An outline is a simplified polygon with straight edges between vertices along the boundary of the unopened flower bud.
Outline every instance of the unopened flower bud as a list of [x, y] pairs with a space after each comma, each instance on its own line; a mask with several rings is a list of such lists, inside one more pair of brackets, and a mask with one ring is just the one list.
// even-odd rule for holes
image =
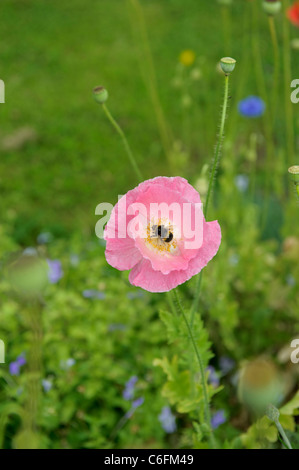
[[299, 184], [299, 165], [297, 165], [290, 167], [288, 170], [289, 174], [291, 179], [296, 185]]
[[299, 38], [295, 38], [291, 40], [291, 47], [295, 50], [299, 50]]
[[231, 73], [235, 69], [236, 61], [235, 59], [229, 57], [225, 57], [220, 60], [220, 65], [223, 72], [227, 75]]
[[245, 364], [241, 369], [238, 386], [238, 393], [240, 401], [246, 405], [249, 409], [258, 414], [264, 414], [269, 403], [276, 405], [280, 404], [284, 397], [284, 385], [281, 379], [281, 375], [273, 362], [267, 359], [259, 358]]
[[107, 100], [109, 95], [108, 96], [108, 92], [103, 86], [99, 86], [94, 88], [93, 93], [95, 101], [100, 104], [104, 104]]
[[39, 255], [35, 249], [29, 248], [20, 253], [11, 257], [6, 266], [6, 276], [12, 288], [24, 299], [30, 299], [37, 298], [41, 295], [48, 284], [48, 266], [45, 260]]
[[280, 413], [279, 411], [274, 405], [270, 404], [269, 404], [266, 410], [266, 414], [271, 421], [276, 422], [279, 420]]
[[266, 14], [273, 16], [280, 12], [281, 8], [281, 1], [277, 0], [264, 0], [262, 4], [262, 6]]

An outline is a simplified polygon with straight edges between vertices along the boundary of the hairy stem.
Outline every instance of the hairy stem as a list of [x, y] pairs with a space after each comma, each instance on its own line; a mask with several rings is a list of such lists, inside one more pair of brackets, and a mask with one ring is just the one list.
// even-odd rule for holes
[[[221, 118], [220, 128], [218, 140], [215, 150], [212, 166], [209, 182], [208, 190], [204, 210], [204, 215], [207, 219], [210, 198], [213, 188], [219, 162], [221, 153], [221, 149], [224, 135], [224, 129], [227, 112], [228, 103], [229, 83], [229, 75], [225, 75], [224, 97], [222, 109]], [[195, 313], [197, 310], [199, 301], [202, 279], [202, 270], [198, 276], [196, 282], [195, 295], [193, 303], [191, 309], [191, 318], [190, 323], [192, 327], [193, 325]]]
[[204, 420], [209, 430], [209, 437], [212, 447], [215, 448], [215, 440], [212, 428], [211, 427], [211, 420], [210, 407], [207, 389], [205, 373], [203, 362], [195, 340], [193, 334], [192, 329], [190, 325], [186, 314], [182, 306], [176, 288], [172, 291], [174, 298], [174, 302], [183, 318], [187, 328], [189, 336], [191, 340], [196, 357], [198, 362], [201, 380], [202, 390], [203, 388], [204, 406]]
[[271, 38], [273, 50], [274, 60], [274, 75], [273, 80], [272, 99], [272, 103], [273, 121], [275, 118], [277, 103], [278, 90], [279, 74], [279, 50], [274, 16], [270, 15], [268, 17]]
[[105, 113], [108, 119], [121, 138], [125, 149], [128, 156], [129, 160], [136, 175], [138, 180], [139, 181], [143, 180], [143, 178], [135, 159], [128, 142], [124, 132], [115, 120], [108, 109], [105, 103], [102, 106]]
[[288, 449], [292, 449], [292, 446], [283, 428], [278, 419], [274, 421], [280, 434], [284, 442]]
[[[290, 164], [294, 164], [294, 137], [293, 116], [293, 112], [292, 103], [290, 99], [290, 86], [292, 78], [291, 73], [291, 64], [290, 41], [290, 30], [289, 21], [285, 14], [284, 16], [283, 23], [283, 58], [284, 80], [285, 102], [286, 124], [287, 151], [288, 155], [286, 161]], [[289, 4], [289, 0], [283, 0], [284, 11], [288, 8]]]

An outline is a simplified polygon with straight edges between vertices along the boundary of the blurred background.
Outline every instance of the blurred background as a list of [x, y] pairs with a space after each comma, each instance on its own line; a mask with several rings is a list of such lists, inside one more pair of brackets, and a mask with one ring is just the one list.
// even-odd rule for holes
[[[144, 177], [180, 175], [188, 179], [205, 200], [210, 167], [219, 126], [224, 80], [219, 64], [220, 57], [233, 56], [238, 62], [230, 78], [229, 109], [222, 155], [209, 220], [218, 219], [222, 229], [222, 245], [216, 258], [204, 271], [200, 309], [212, 345], [208, 379], [213, 387], [223, 386], [212, 402], [213, 425], [220, 447], [281, 447], [273, 424], [257, 421], [264, 404], [272, 403], [281, 408], [282, 421], [296, 446], [299, 408], [298, 367], [291, 362], [291, 341], [298, 336], [299, 229], [298, 222], [299, 207], [294, 185], [288, 176], [288, 167], [298, 164], [299, 104], [291, 103], [291, 80], [298, 78], [299, 50], [299, 11], [297, 25], [293, 2], [284, 0], [278, 13], [270, 17], [259, 0], [210, 1], [180, 0], [89, 0], [81, 1], [1, 0], [1, 78], [5, 84], [5, 104], [0, 104], [0, 257], [1, 261], [0, 296], [1, 314], [0, 337], [5, 346], [5, 363], [0, 364], [0, 445], [4, 448], [201, 448], [192, 423], [197, 409], [180, 406], [184, 390], [178, 390], [180, 379], [170, 382], [164, 369], [153, 365], [156, 359], [176, 357], [179, 344], [170, 342], [158, 312], [168, 308], [165, 296], [142, 291], [128, 284], [128, 273], [116, 271], [105, 262], [105, 244], [93, 233], [98, 218], [94, 210], [100, 202], [116, 203], [118, 196], [138, 185], [121, 141], [92, 95], [94, 86], [105, 85], [110, 95], [106, 105], [127, 136]], [[193, 279], [180, 289], [186, 306], [190, 305], [195, 286]]]

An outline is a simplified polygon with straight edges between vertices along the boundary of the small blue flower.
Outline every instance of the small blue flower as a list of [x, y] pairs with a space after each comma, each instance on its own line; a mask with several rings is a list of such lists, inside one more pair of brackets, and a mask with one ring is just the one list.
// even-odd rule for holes
[[66, 361], [66, 366], [69, 368], [73, 366], [74, 364], [75, 366], [76, 360], [72, 358], [68, 358]]
[[48, 259], [47, 261], [49, 268], [48, 276], [50, 283], [54, 284], [58, 282], [63, 276], [62, 266], [60, 261], [58, 260], [50, 260]]
[[128, 292], [126, 296], [127, 296], [128, 299], [133, 300], [141, 298], [144, 298], [145, 294], [143, 292], [139, 291], [135, 292]]
[[132, 405], [130, 410], [125, 414], [125, 418], [127, 419], [131, 418], [137, 408], [141, 406], [144, 402], [144, 397], [140, 397], [132, 402]]
[[61, 360], [60, 363], [60, 367], [62, 370], [66, 370], [70, 369], [74, 364], [75, 366], [76, 360], [72, 358], [68, 358], [67, 360]]
[[166, 407], [163, 407], [161, 412], [158, 418], [164, 431], [168, 433], [172, 433], [176, 431], [177, 427], [176, 426], [176, 420], [174, 415], [173, 415], [169, 406], [164, 406]]
[[228, 357], [224, 356], [220, 358], [220, 369], [223, 375], [225, 375], [231, 371], [233, 369], [235, 365], [235, 361]]
[[262, 116], [265, 110], [265, 104], [262, 99], [256, 96], [248, 96], [248, 97], [239, 102], [238, 109], [239, 109], [239, 113], [245, 117], [253, 118]]
[[25, 365], [26, 364], [26, 360], [23, 353], [17, 357], [17, 359], [9, 364], [9, 371], [11, 375], [19, 375], [21, 366]]
[[229, 257], [229, 264], [233, 266], [234, 266], [238, 265], [240, 258], [238, 254], [235, 253], [233, 254]]
[[105, 294], [102, 292], [95, 290], [90, 289], [92, 290], [84, 290], [82, 293], [83, 297], [88, 298], [101, 300], [105, 299]]
[[137, 376], [133, 376], [126, 382], [124, 391], [123, 392], [123, 397], [125, 400], [129, 400], [133, 399], [135, 390], [135, 385], [138, 380], [138, 378]]
[[214, 387], [218, 387], [220, 382], [219, 377], [214, 367], [212, 366], [208, 366], [205, 370], [209, 372], [208, 378], [208, 382], [214, 386]]
[[294, 277], [290, 274], [289, 274], [286, 279], [287, 286], [288, 285], [292, 287], [296, 284], [296, 281]]
[[226, 419], [224, 411], [222, 409], [213, 414], [213, 415], [211, 419], [211, 425], [213, 429], [217, 429], [220, 425], [226, 422]]
[[9, 371], [10, 375], [19, 375], [20, 373], [20, 367], [16, 361], [14, 361], [9, 364]]
[[244, 175], [240, 174], [235, 177], [235, 184], [237, 188], [240, 192], [246, 192], [248, 188], [249, 184], [249, 179], [247, 175]]
[[37, 240], [38, 244], [45, 244], [50, 243], [53, 239], [53, 235], [49, 232], [43, 232], [38, 235]]
[[53, 385], [51, 381], [47, 379], [43, 379], [42, 382], [42, 386], [44, 390], [46, 393], [50, 391], [52, 389]]
[[116, 323], [108, 325], [108, 330], [109, 332], [118, 331], [123, 331], [127, 329], [127, 326], [123, 324], [119, 323]]
[[80, 261], [80, 257], [76, 254], [71, 254], [70, 257], [70, 262], [71, 266], [76, 267], [79, 265]]
[[23, 250], [23, 255], [30, 256], [36, 256], [38, 253], [36, 249], [32, 247], [28, 247]]
[[144, 397], [141, 397], [133, 401], [132, 406], [132, 408], [136, 409], [141, 406], [144, 402]]

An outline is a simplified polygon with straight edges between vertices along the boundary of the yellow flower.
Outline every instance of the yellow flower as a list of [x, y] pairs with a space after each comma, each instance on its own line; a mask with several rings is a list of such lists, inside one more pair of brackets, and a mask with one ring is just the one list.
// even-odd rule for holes
[[182, 51], [179, 57], [179, 62], [185, 66], [190, 66], [194, 63], [195, 59], [195, 52], [192, 50], [186, 50]]

